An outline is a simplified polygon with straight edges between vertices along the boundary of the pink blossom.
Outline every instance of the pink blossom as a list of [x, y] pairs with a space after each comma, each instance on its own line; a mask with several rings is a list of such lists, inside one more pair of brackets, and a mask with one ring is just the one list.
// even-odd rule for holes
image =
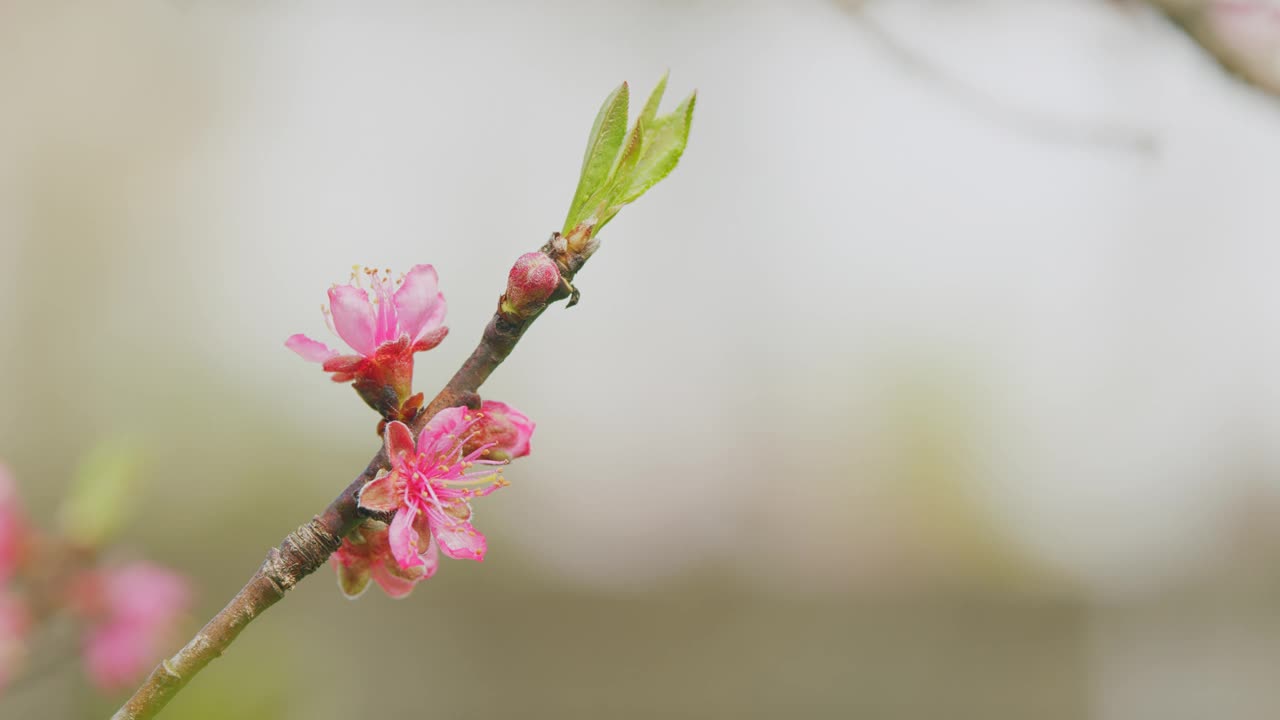
[[84, 641], [84, 657], [89, 677], [101, 690], [112, 690], [130, 686], [156, 663], [191, 602], [190, 588], [185, 578], [167, 569], [147, 563], [139, 562], [115, 569], [87, 571], [73, 584], [70, 605], [90, 623]]
[[390, 597], [400, 598], [408, 595], [416, 583], [435, 574], [438, 564], [438, 552], [434, 541], [430, 541], [427, 551], [422, 555], [423, 564], [402, 569], [391, 553], [388, 527], [383, 523], [367, 519], [361, 526], [347, 536], [338, 550], [331, 556], [330, 561], [337, 574], [340, 588], [348, 598], [358, 597], [366, 590], [370, 579], [377, 583]]
[[401, 422], [387, 423], [384, 438], [391, 469], [381, 473], [361, 489], [359, 505], [367, 511], [393, 515], [389, 529], [389, 541], [392, 554], [402, 569], [431, 566], [433, 544], [438, 543], [439, 551], [451, 558], [482, 561], [487, 549], [486, 537], [472, 526], [470, 499], [486, 495], [508, 484], [498, 468], [507, 461], [485, 458], [494, 443], [479, 441], [484, 412], [455, 407], [440, 411], [426, 424], [415, 445], [410, 429]]
[[28, 528], [19, 498], [17, 494], [14, 481], [4, 466], [0, 465], [0, 584], [10, 578], [20, 565], [26, 549], [28, 536]]
[[528, 455], [531, 449], [530, 442], [536, 424], [521, 412], [503, 403], [496, 401], [484, 401], [481, 407], [480, 418], [476, 425], [476, 437], [468, 442], [465, 449], [470, 452], [482, 446], [488, 446], [489, 452], [486, 457], [493, 460], [510, 460]]
[[25, 657], [26, 651], [25, 639], [31, 624], [31, 618], [25, 605], [17, 596], [0, 594], [0, 689], [6, 686], [13, 678]]
[[443, 324], [447, 308], [443, 294], [439, 292], [437, 273], [431, 265], [416, 265], [398, 281], [391, 281], [390, 272], [365, 269], [362, 273], [371, 285], [372, 295], [363, 287], [360, 272], [353, 272], [351, 284], [334, 286], [328, 291], [329, 307], [323, 310], [330, 327], [355, 353], [346, 355], [302, 334], [294, 334], [284, 343], [306, 360], [319, 363], [335, 382], [354, 382], [355, 388], [371, 407], [389, 417], [397, 417], [400, 407], [411, 395], [413, 354], [436, 347], [449, 332]]

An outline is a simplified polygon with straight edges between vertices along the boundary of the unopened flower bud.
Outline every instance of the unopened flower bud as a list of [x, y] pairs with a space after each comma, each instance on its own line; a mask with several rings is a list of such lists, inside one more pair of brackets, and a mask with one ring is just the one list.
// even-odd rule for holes
[[524, 316], [539, 309], [561, 285], [561, 278], [559, 269], [554, 261], [543, 252], [531, 252], [523, 255], [518, 259], [510, 271], [507, 290], [502, 302], [503, 311], [517, 315]]

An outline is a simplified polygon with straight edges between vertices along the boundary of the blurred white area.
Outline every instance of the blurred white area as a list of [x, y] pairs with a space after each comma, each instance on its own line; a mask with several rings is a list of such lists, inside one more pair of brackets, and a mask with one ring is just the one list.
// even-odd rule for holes
[[[22, 454], [26, 436], [72, 407], [85, 430], [125, 427], [201, 453], [237, 454], [235, 431], [216, 427], [217, 405], [198, 408], [203, 424], [164, 412], [165, 397], [190, 369], [217, 382], [237, 404], [316, 445], [368, 450], [369, 412], [281, 345], [291, 332], [321, 335], [323, 291], [357, 263], [396, 268], [433, 262], [449, 300], [452, 337], [419, 362], [417, 386], [430, 394], [472, 349], [514, 259], [560, 227], [594, 109], [620, 79], [641, 94], [669, 67], [671, 104], [696, 86], [700, 97], [689, 149], [678, 171], [615, 221], [581, 279], [582, 305], [550, 311], [485, 389], [536, 418], [535, 454], [509, 475], [516, 485], [483, 505], [481, 525], [560, 583], [638, 589], [706, 567], [727, 567], [777, 593], [908, 586], [936, 580], [1074, 589], [1107, 602], [1216, 579], [1240, 547], [1242, 521], [1276, 522], [1280, 431], [1280, 291], [1273, 194], [1280, 183], [1280, 105], [1225, 78], [1196, 48], [1158, 18], [1096, 2], [878, 3], [868, 12], [905, 45], [995, 98], [1080, 127], [1118, 127], [1152, 139], [1153, 150], [1063, 141], [1013, 126], [898, 62], [837, 2], [220, 4], [176, 0], [166, 3], [6, 3], [0, 18], [0, 398], [0, 449], [34, 472], [58, 467]], [[206, 502], [212, 518], [233, 515], [244, 488], [215, 482], [165, 490], [171, 502]], [[281, 463], [271, 493], [331, 492], [359, 466], [304, 478]]]

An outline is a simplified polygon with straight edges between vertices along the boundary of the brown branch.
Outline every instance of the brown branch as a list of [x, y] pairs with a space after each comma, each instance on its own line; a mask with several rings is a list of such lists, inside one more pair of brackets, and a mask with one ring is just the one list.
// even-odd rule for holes
[[[250, 622], [278, 601], [302, 579], [318, 569], [362, 519], [357, 509], [356, 493], [388, 463], [381, 450], [368, 465], [324, 511], [286, 537], [278, 547], [271, 549], [263, 563], [239, 592], [183, 648], [157, 666], [130, 699], [115, 714], [112, 720], [140, 720], [153, 717], [203, 668], [222, 654]], [[464, 404], [474, 404], [478, 388], [512, 351], [525, 331], [546, 307], [521, 315], [503, 311], [502, 302], [485, 329], [477, 348], [413, 424], [416, 434], [438, 410]], [[550, 301], [577, 296], [570, 281], [594, 251], [596, 244], [587, 232], [566, 239], [557, 234], [540, 250], [552, 258], [560, 269], [563, 285]]]

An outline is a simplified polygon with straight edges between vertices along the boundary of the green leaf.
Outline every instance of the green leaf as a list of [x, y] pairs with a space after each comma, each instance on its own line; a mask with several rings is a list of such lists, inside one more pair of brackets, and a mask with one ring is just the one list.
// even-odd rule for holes
[[659, 116], [658, 110], [666, 88], [669, 74], [664, 74], [650, 94], [629, 133], [624, 133], [628, 90], [625, 83], [608, 98], [598, 114], [589, 141], [577, 190], [562, 232], [567, 235], [590, 220], [592, 226], [588, 232], [593, 234], [610, 221], [624, 206], [637, 199], [671, 172], [678, 162], [687, 143], [696, 97], [694, 92], [670, 114]]
[[99, 546], [118, 530], [126, 519], [137, 494], [137, 475], [142, 463], [141, 453], [133, 446], [118, 441], [99, 445], [83, 460], [72, 489], [60, 510], [59, 518], [62, 531], [69, 540], [87, 546]]
[[627, 186], [621, 189], [613, 203], [620, 206], [634, 201], [667, 176], [677, 165], [687, 144], [696, 98], [696, 90], [670, 114], [655, 119], [651, 131], [646, 132], [646, 141], [644, 150], [629, 178]]
[[653, 124], [657, 116], [657, 112], [666, 88], [669, 75], [669, 70], [662, 77], [651, 93], [638, 119], [637, 124], [643, 127], [646, 134]]
[[600, 211], [612, 206], [620, 190], [629, 184], [631, 176], [641, 157], [644, 144], [643, 125], [637, 120], [620, 152], [607, 180], [600, 187], [584, 204], [581, 220], [585, 220]]
[[567, 234], [573, 227], [586, 218], [581, 216], [588, 200], [606, 184], [613, 169], [625, 136], [628, 116], [629, 88], [625, 81], [609, 95], [601, 107], [593, 124], [584, 156], [579, 182], [572, 201], [563, 232]]

